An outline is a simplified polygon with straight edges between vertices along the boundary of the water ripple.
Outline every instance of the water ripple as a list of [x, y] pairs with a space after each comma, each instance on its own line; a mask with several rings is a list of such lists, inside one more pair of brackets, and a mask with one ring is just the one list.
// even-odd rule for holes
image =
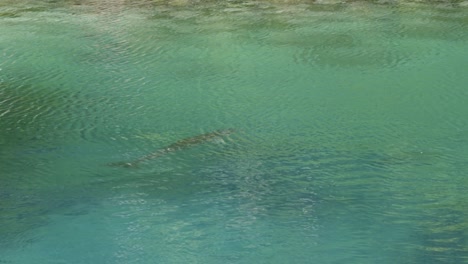
[[[105, 262], [235, 262], [257, 262], [267, 256], [279, 257], [276, 262], [327, 262], [369, 259], [394, 261], [394, 256], [411, 255], [417, 262], [428, 257], [441, 261], [467, 252], [460, 244], [466, 231], [464, 178], [466, 150], [465, 84], [466, 52], [465, 16], [459, 12], [405, 10], [404, 5], [386, 7], [354, 3], [347, 5], [281, 5], [265, 3], [222, 3], [217, 9], [196, 5], [173, 8], [148, 2], [123, 5], [122, 0], [73, 6], [73, 16], [65, 9], [5, 19], [0, 44], [2, 51], [0, 90], [0, 157], [3, 162], [0, 195], [5, 218], [0, 219], [1, 245], [14, 241], [19, 246], [53, 247], [65, 260], [78, 256], [56, 238], [67, 237], [87, 251], [91, 245], [100, 251], [85, 256]], [[138, 168], [110, 168], [107, 163], [135, 160], [181, 140], [224, 128], [234, 128], [236, 133], [143, 162]]]

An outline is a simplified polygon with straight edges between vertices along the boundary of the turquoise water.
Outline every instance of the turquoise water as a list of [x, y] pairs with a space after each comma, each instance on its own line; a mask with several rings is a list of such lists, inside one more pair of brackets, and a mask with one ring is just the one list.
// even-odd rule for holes
[[[2, 1], [0, 11], [0, 263], [420, 263], [468, 263], [468, 178], [468, 103], [468, 10], [466, 4], [454, 5], [431, 4], [303, 3], [232, 2], [201, 4], [176, 1], [162, 3], [117, 1]], [[109, 163], [134, 160], [180, 140], [220, 129], [234, 129], [235, 133], [143, 162], [136, 168], [110, 167]]]

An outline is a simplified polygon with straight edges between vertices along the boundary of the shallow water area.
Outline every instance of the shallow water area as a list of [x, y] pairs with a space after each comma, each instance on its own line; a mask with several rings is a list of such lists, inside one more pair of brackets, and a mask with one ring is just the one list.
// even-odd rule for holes
[[[449, 4], [340, 2], [237, 1], [197, 3], [190, 1], [1, 1], [0, 7], [0, 263], [381, 263], [464, 263], [468, 261], [468, 210], [465, 204], [468, 166], [466, 162], [468, 137], [467, 104], [468, 10], [463, 2]], [[229, 133], [210, 133], [225, 128]], [[107, 166], [111, 164], [130, 164], [134, 166]]]

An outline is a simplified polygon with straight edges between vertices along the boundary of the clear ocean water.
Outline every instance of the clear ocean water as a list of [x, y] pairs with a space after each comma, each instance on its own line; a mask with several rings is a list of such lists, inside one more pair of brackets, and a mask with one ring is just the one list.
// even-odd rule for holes
[[[468, 263], [468, 10], [468, 3], [449, 4], [339, 2], [295, 3], [251, 1], [196, 3], [185, 1], [4, 1], [0, 1], [0, 263], [82, 263], [360, 263]], [[140, 162], [131, 168], [107, 166], [116, 161], [132, 162], [173, 143], [220, 129], [234, 129], [232, 133]]]

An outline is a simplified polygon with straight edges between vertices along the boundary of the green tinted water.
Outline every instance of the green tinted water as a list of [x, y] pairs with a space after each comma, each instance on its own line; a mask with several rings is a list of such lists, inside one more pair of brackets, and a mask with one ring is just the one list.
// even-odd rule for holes
[[[337, 4], [269, 4], [265, 2], [238, 2], [186, 5], [181, 0], [158, 4], [112, 1], [102, 2], [3, 2], [0, 6], [0, 263], [468, 263], [467, 155], [468, 131], [468, 74], [468, 11], [463, 3], [458, 6], [401, 4], [375, 5], [363, 3]], [[108, 167], [108, 163], [133, 160], [185, 138], [229, 127], [236, 133], [141, 163], [138, 168]]]

